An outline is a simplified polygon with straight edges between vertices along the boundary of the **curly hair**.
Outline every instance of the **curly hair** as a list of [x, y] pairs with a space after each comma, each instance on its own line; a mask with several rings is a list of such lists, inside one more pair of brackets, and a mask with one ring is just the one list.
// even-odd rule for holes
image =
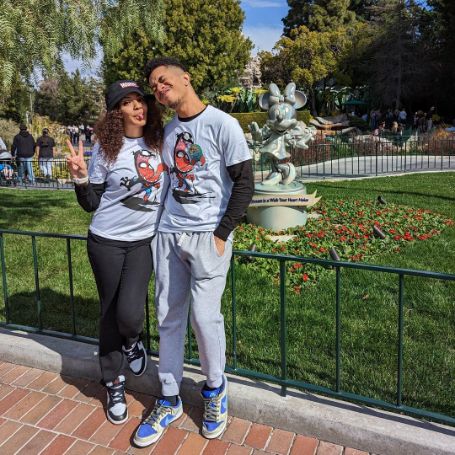
[[[94, 132], [100, 144], [100, 150], [107, 163], [111, 164], [115, 162], [123, 144], [124, 131], [123, 120], [123, 116], [118, 105], [112, 110], [101, 115], [94, 127]], [[145, 99], [148, 107], [147, 114], [147, 120], [143, 132], [144, 141], [148, 147], [160, 150], [163, 138], [163, 125], [161, 109], [156, 104], [154, 97], [146, 95]]]

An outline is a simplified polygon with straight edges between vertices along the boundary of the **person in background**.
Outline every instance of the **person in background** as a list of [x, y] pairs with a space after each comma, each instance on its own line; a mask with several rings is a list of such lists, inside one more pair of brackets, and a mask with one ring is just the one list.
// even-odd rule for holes
[[228, 382], [224, 374], [226, 342], [221, 302], [232, 253], [233, 231], [245, 212], [251, 200], [254, 188], [251, 155], [242, 130], [237, 120], [212, 106], [203, 104], [191, 85], [191, 77], [182, 63], [173, 58], [163, 57], [151, 61], [146, 65], [145, 75], [158, 102], [174, 110], [177, 115], [166, 125], [162, 151], [163, 161], [168, 171], [170, 182], [158, 231], [154, 256], [160, 260], [155, 277], [155, 298], [159, 336], [159, 376], [162, 396], [156, 401], [154, 408], [139, 426], [134, 436], [134, 443], [140, 447], [145, 447], [157, 441], [167, 426], [182, 415], [182, 401], [179, 394], [183, 374], [184, 342], [191, 300], [191, 323], [197, 339], [201, 368], [206, 380], [201, 392], [204, 408], [201, 434], [210, 440], [222, 434], [226, 427], [228, 412]]
[[25, 124], [21, 124], [19, 128], [20, 132], [14, 137], [11, 151], [12, 155], [16, 160], [18, 167], [18, 179], [20, 183], [26, 181], [26, 176], [31, 184], [35, 184], [35, 179], [32, 162], [35, 151], [35, 141], [32, 135], [28, 132]]
[[145, 314], [145, 306], [152, 269], [151, 242], [154, 236], [161, 212], [161, 196], [166, 177], [160, 155], [163, 131], [160, 111], [154, 102], [146, 100], [143, 91], [135, 81], [122, 80], [114, 83], [107, 89], [106, 100], [107, 113], [100, 118], [95, 127], [98, 142], [94, 147], [88, 170], [84, 158], [84, 147], [81, 139], [78, 151], [67, 141], [71, 153], [67, 159], [68, 167], [74, 182], [78, 202], [85, 211], [94, 212], [89, 229], [87, 243], [88, 256], [96, 281], [100, 302], [99, 341], [99, 359], [103, 383], [107, 391], [107, 418], [114, 424], [121, 424], [127, 420], [128, 414], [125, 392], [125, 376], [123, 370], [123, 362], [125, 357], [133, 374], [139, 376], [144, 373], [147, 363], [147, 355], [141, 339]]
[[36, 151], [38, 154], [39, 166], [41, 171], [45, 178], [49, 181], [52, 177], [53, 164], [52, 164], [55, 151], [55, 140], [49, 135], [49, 131], [46, 127], [42, 131], [42, 136], [39, 137], [36, 142]]

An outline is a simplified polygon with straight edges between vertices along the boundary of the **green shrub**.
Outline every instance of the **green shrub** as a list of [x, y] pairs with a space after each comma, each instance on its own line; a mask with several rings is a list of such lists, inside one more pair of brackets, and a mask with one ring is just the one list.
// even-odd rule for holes
[[0, 135], [5, 143], [9, 151], [11, 148], [14, 136], [19, 133], [19, 124], [18, 124], [12, 120], [8, 119], [0, 119]]
[[[249, 132], [248, 125], [254, 121], [258, 123], [259, 127], [261, 127], [266, 123], [268, 116], [267, 112], [263, 111], [264, 112], [239, 113], [231, 113], [230, 115], [238, 120], [244, 132]], [[297, 119], [304, 122], [304, 123], [308, 124], [311, 118], [310, 112], [307, 109], [302, 111], [297, 111]]]

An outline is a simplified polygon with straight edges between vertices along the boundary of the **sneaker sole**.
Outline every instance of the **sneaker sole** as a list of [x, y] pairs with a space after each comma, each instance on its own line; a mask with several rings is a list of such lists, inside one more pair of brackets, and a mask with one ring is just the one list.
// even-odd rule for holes
[[201, 430], [203, 436], [207, 439], [214, 439], [218, 437], [225, 431], [227, 424], [227, 414], [226, 416], [226, 420], [224, 420], [224, 423], [218, 428], [216, 432], [212, 432], [208, 433], [204, 431], [204, 429]]
[[[145, 441], [138, 441], [136, 438], [136, 434], [133, 440], [134, 444], [141, 448], [146, 447], [158, 441], [163, 434], [165, 429], [164, 428], [161, 432], [156, 434]], [[169, 423], [169, 424], [175, 421], [182, 416], [183, 412], [183, 405], [179, 410], [179, 411], [176, 415]]]

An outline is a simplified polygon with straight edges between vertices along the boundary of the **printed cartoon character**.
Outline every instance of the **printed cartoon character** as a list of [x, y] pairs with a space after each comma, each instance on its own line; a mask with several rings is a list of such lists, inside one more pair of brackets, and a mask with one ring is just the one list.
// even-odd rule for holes
[[129, 191], [136, 183], [141, 183], [142, 187], [140, 191], [144, 191], [143, 199], [145, 203], [148, 201], [154, 188], [159, 190], [160, 186], [160, 178], [165, 169], [164, 163], [159, 163], [155, 170], [153, 167], [153, 160], [156, 159], [157, 153], [152, 151], [144, 150], [139, 150], [134, 152], [134, 158], [136, 170], [138, 175], [131, 179], [126, 177], [121, 178], [121, 185], [125, 186]]
[[205, 165], [206, 161], [200, 146], [194, 143], [192, 135], [186, 131], [177, 135], [177, 140], [174, 149], [174, 166], [171, 170], [171, 173], [174, 174], [177, 179], [177, 187], [180, 191], [191, 192], [192, 182], [194, 181], [195, 177], [193, 170], [196, 165], [203, 166]]

